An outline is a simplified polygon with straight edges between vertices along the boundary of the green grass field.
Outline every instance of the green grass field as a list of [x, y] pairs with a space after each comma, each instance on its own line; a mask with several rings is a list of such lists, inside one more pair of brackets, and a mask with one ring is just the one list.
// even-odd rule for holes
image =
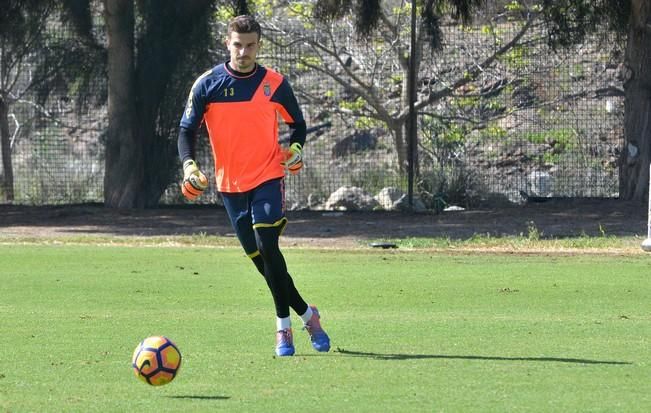
[[[436, 253], [421, 251], [335, 251], [289, 249], [285, 251], [291, 274], [306, 298], [320, 306], [323, 324], [332, 338], [333, 349], [327, 355], [314, 352], [294, 316], [297, 356], [279, 359], [273, 356], [274, 326], [273, 304], [265, 284], [239, 248], [194, 246], [117, 246], [0, 244], [0, 411], [5, 412], [411, 412], [644, 412], [651, 406], [651, 258], [646, 255], [539, 255]], [[176, 342], [184, 356], [180, 373], [173, 383], [157, 389], [135, 379], [130, 366], [132, 351], [143, 337], [164, 334]]]

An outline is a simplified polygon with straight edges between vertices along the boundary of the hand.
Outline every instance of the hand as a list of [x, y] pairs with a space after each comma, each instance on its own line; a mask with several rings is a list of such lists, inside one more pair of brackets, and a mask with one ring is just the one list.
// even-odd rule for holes
[[202, 194], [208, 186], [208, 181], [206, 177], [199, 169], [195, 161], [190, 159], [185, 161], [183, 165], [184, 177], [183, 181], [181, 185], [183, 194], [187, 199], [192, 201]]
[[284, 156], [283, 166], [288, 169], [292, 175], [296, 175], [303, 166], [302, 155], [302, 147], [299, 143], [295, 142], [285, 151]]

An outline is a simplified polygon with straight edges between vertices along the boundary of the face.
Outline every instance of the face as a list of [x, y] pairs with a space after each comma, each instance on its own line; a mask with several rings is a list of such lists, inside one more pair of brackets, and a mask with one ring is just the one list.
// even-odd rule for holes
[[226, 39], [226, 46], [230, 53], [230, 64], [232, 68], [240, 72], [250, 72], [255, 66], [255, 60], [260, 47], [260, 41], [257, 33], [243, 33], [231, 32], [230, 37]]

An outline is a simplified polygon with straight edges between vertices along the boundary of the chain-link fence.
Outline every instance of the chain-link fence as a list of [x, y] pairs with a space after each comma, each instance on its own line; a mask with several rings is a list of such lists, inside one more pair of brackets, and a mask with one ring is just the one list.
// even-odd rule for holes
[[[507, 23], [467, 28], [451, 25], [444, 27], [445, 43], [443, 50], [432, 54], [424, 46], [418, 73], [419, 99], [428, 103], [419, 106], [417, 180], [415, 184], [417, 199], [427, 209], [453, 204], [469, 206], [484, 200], [499, 199], [520, 202], [529, 197], [616, 197], [618, 193], [618, 160], [623, 141], [623, 100], [617, 68], [621, 55], [617, 44], [596, 37], [572, 49], [554, 51], [546, 46], [541, 29], [531, 28], [515, 46], [503, 52], [504, 46], [520, 32], [522, 24]], [[337, 209], [333, 194], [344, 186], [370, 198], [391, 193], [393, 205], [407, 189], [404, 92], [404, 69], [392, 45], [378, 41], [359, 42], [346, 26], [328, 31], [266, 29], [260, 62], [285, 74], [294, 88], [310, 128], [321, 124], [321, 129], [308, 135], [304, 154], [307, 165], [299, 175], [287, 178], [287, 203], [289, 208]], [[8, 121], [14, 179], [15, 204], [45, 204], [103, 202], [103, 137], [107, 124], [106, 107], [91, 107], [81, 116], [73, 115], [74, 98], [54, 93], [44, 103], [28, 92], [9, 106]], [[201, 135], [198, 160], [211, 171], [212, 162], [206, 136]], [[184, 203], [174, 181], [160, 200], [164, 204]], [[209, 192], [201, 202], [219, 201], [216, 193]], [[218, 54], [214, 59], [226, 61], [226, 54]], [[371, 199], [367, 205], [380, 207]], [[0, 202], [6, 202], [4, 194], [0, 194]], [[197, 75], [207, 68], [196, 68]], [[184, 102], [179, 102], [180, 117]]]

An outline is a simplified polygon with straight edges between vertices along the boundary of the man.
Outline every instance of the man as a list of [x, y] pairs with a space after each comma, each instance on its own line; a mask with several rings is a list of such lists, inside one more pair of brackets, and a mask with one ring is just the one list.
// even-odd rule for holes
[[[276, 313], [276, 355], [291, 356], [295, 352], [289, 311], [290, 307], [300, 316], [310, 337], [313, 348], [322, 352], [330, 351], [330, 340], [320, 323], [320, 316], [316, 307], [305, 302], [294, 285], [279, 247], [279, 238], [287, 223], [284, 211], [284, 178], [286, 169], [296, 174], [302, 168], [302, 147], [305, 141], [306, 125], [291, 86], [283, 76], [256, 63], [256, 57], [260, 47], [261, 27], [253, 18], [245, 15], [236, 17], [229, 23], [226, 46], [230, 53], [230, 60], [211, 69], [200, 76], [193, 85], [180, 124], [178, 151], [183, 164], [184, 176], [182, 192], [190, 200], [196, 199], [207, 187], [208, 181], [194, 160], [196, 132], [202, 122], [206, 123], [213, 154], [217, 186], [234, 229], [246, 253], [266, 280], [274, 301]], [[278, 114], [292, 130], [289, 149], [283, 152], [278, 143]]]

